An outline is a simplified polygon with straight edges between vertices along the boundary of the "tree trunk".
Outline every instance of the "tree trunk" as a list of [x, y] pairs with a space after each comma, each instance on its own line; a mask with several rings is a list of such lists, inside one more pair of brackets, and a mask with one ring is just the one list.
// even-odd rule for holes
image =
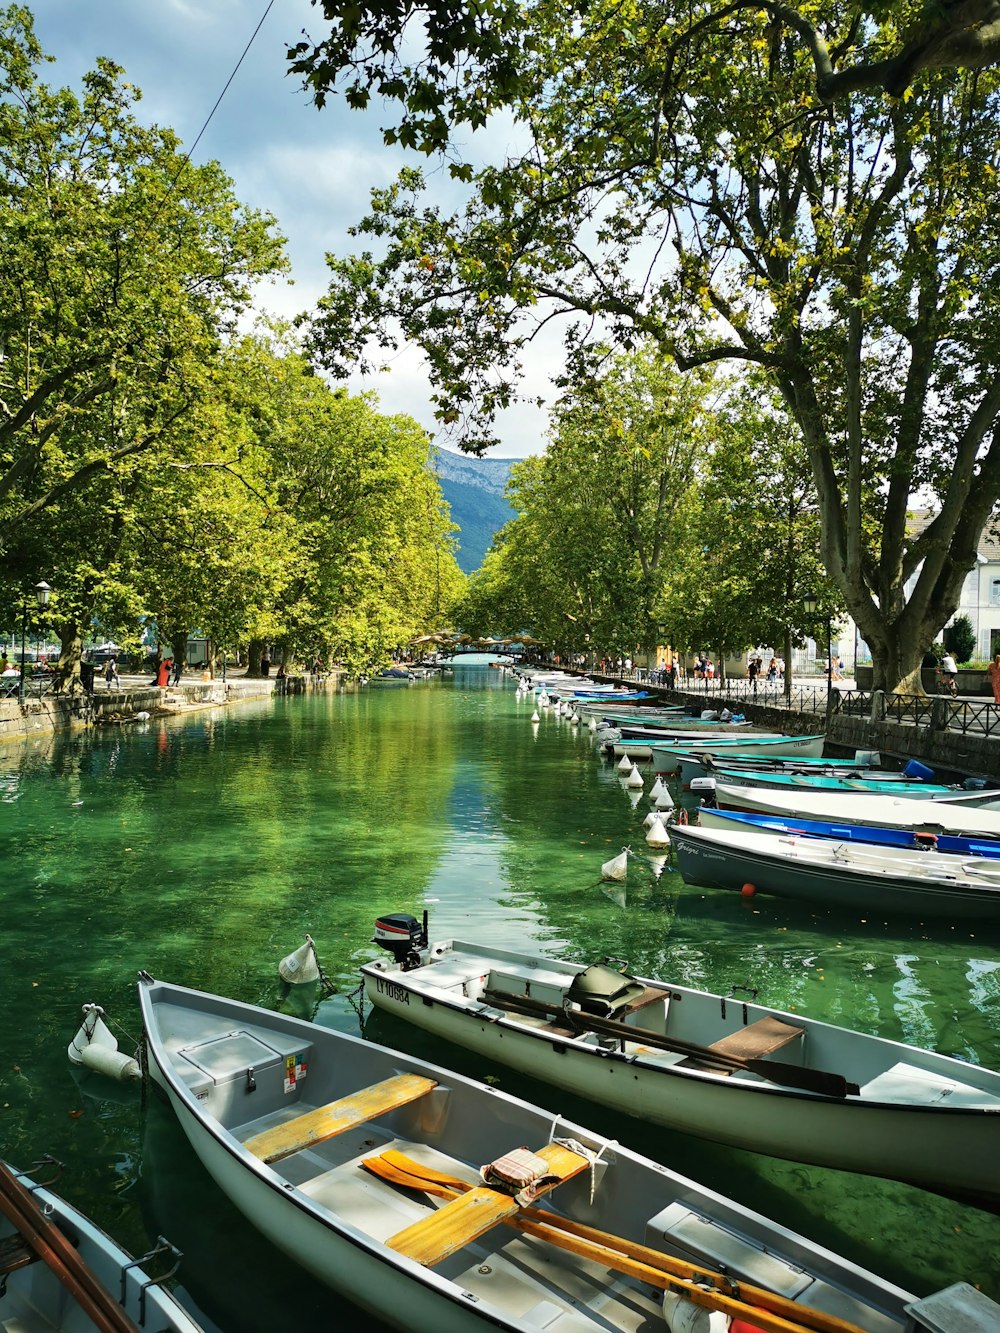
[[93, 680], [91, 675], [90, 689], [86, 689], [81, 671], [82, 659], [82, 637], [75, 621], [55, 626], [60, 639], [60, 657], [58, 662], [56, 687], [58, 691], [73, 695], [92, 692]]
[[264, 639], [252, 638], [249, 643], [248, 647], [246, 675], [250, 677], [259, 677], [261, 673], [260, 663], [265, 647]]
[[877, 620], [871, 614], [868, 607], [858, 608], [868, 613], [856, 622], [871, 650], [873, 669], [873, 689], [891, 693], [924, 694], [920, 673], [924, 655], [940, 628], [940, 611], [918, 618], [911, 603], [900, 616], [892, 620]]

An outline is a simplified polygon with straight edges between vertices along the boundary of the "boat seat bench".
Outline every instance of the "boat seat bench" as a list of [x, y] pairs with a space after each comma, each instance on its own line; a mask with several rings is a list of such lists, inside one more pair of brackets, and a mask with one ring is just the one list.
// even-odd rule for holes
[[709, 1050], [741, 1058], [760, 1058], [770, 1054], [804, 1035], [804, 1029], [784, 1022], [772, 1016], [767, 1016], [739, 1029], [735, 1032], [709, 1045]]
[[0, 1276], [5, 1276], [33, 1263], [38, 1259], [38, 1255], [20, 1234], [13, 1234], [0, 1241]]
[[[481, 1185], [470, 1190], [390, 1238], [386, 1243], [388, 1247], [427, 1267], [433, 1267], [489, 1230], [520, 1211], [521, 1206], [514, 1196]], [[539, 1191], [539, 1196], [588, 1168], [589, 1159], [557, 1143], [549, 1143], [536, 1154], [546, 1160], [549, 1174], [557, 1178]]]
[[427, 1094], [437, 1086], [435, 1081], [419, 1075], [399, 1074], [277, 1125], [247, 1140], [244, 1145], [248, 1151], [269, 1165], [374, 1118], [403, 1106]]
[[[804, 1037], [804, 1029], [784, 1022], [772, 1016], [766, 1016], [708, 1045], [706, 1050], [743, 1059], [760, 1059], [780, 1049], [791, 1042]], [[681, 1062], [684, 1066], [694, 1068], [713, 1068], [715, 1072], [722, 1074], [728, 1072], [705, 1063], [697, 1057], [692, 1057]]]

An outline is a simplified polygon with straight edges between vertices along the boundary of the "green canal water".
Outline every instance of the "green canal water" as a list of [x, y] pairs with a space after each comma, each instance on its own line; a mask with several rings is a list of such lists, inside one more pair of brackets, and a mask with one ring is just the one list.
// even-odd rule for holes
[[[457, 671], [453, 681], [274, 700], [158, 723], [53, 739], [0, 755], [4, 870], [0, 966], [4, 1011], [0, 1034], [0, 1153], [21, 1167], [50, 1152], [68, 1166], [58, 1189], [137, 1254], [163, 1234], [184, 1252], [178, 1293], [209, 1331], [265, 1333], [305, 1317], [370, 1330], [373, 1323], [271, 1251], [206, 1178], [167, 1108], [138, 1089], [75, 1074], [65, 1055], [87, 1001], [102, 1004], [124, 1050], [138, 1043], [135, 972], [299, 1013], [329, 1027], [358, 1031], [357, 964], [376, 953], [370, 942], [374, 917], [382, 911], [430, 912], [432, 933], [593, 959], [624, 957], [633, 971], [715, 991], [755, 986], [762, 1002], [991, 1065], [1000, 1066], [1000, 932], [837, 917], [771, 901], [684, 886], [667, 863], [647, 857], [641, 822], [649, 802], [634, 804], [612, 764], [600, 763], [586, 730], [547, 715], [539, 725], [498, 670]], [[1000, 1217], [901, 1185], [726, 1149], [593, 1108], [377, 1014], [367, 1020], [366, 1035], [480, 1077], [573, 1117], [817, 1239], [919, 1294], [966, 1279], [1000, 1300]], [[338, 993], [323, 1001], [312, 987], [283, 996], [276, 966], [309, 932]], [[636, 849], [626, 885], [603, 884], [599, 867], [628, 843]]]

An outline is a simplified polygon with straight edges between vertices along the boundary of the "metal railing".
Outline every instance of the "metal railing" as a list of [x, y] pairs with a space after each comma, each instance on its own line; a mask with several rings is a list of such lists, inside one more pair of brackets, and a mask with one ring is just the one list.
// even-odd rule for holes
[[[36, 676], [28, 676], [24, 683], [23, 695], [25, 699], [38, 699], [53, 692], [56, 678], [54, 673], [47, 673]], [[18, 699], [21, 695], [21, 688], [19, 676], [5, 676], [0, 687], [0, 697]]]
[[[828, 709], [831, 715], [846, 714], [868, 718], [882, 719], [924, 728], [955, 731], [973, 736], [1000, 738], [1000, 709], [994, 701], [958, 699], [945, 695], [886, 694], [834, 685]], [[675, 689], [686, 695], [704, 695], [708, 706], [736, 711], [753, 704], [825, 717], [827, 713], [827, 684], [825, 679], [815, 685], [796, 683], [787, 691], [784, 680], [702, 679], [687, 676], [678, 680]], [[624, 683], [652, 687], [671, 693], [660, 673], [642, 668], [633, 668], [607, 674]]]

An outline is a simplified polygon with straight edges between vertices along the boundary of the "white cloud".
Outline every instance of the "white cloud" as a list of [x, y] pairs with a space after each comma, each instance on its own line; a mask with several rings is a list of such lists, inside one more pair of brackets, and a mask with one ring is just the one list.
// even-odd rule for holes
[[[277, 0], [198, 143], [194, 160], [217, 159], [233, 181], [241, 201], [274, 214], [287, 241], [293, 281], [262, 285], [259, 300], [269, 311], [287, 318], [312, 305], [327, 287], [326, 253], [348, 254], [356, 247], [346, 230], [366, 213], [370, 189], [390, 183], [407, 156], [382, 144], [380, 110], [354, 114], [336, 97], [320, 112], [287, 72], [286, 49], [304, 30], [321, 33], [323, 18], [307, 0]], [[145, 120], [174, 128], [188, 147], [193, 144], [267, 7], [263, 0], [169, 0], [155, 5], [122, 0], [36, 0], [35, 25], [42, 47], [57, 58], [42, 76], [51, 84], [75, 86], [101, 55], [123, 66], [127, 79], [144, 93], [137, 113]], [[388, 374], [350, 381], [352, 389], [374, 388], [386, 411], [409, 413], [431, 431], [434, 427], [427, 377], [418, 348], [406, 348], [394, 360]], [[517, 406], [503, 416], [501, 455], [521, 455], [541, 449], [546, 417], [534, 407]], [[518, 139], [516, 125], [499, 117], [469, 142], [480, 155], [501, 154]], [[532, 349], [528, 389], [532, 395], [552, 395], [545, 377], [559, 366], [558, 345]], [[431, 188], [446, 207], [459, 199], [457, 188], [444, 173], [429, 174]]]

